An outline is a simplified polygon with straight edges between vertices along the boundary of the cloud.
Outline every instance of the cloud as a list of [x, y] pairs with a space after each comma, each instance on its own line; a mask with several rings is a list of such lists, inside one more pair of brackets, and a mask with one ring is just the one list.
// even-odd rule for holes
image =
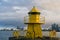
[[33, 2], [37, 7], [41, 7], [42, 9], [41, 8], [41, 12], [46, 18], [46, 23], [54, 23], [55, 22], [60, 24], [59, 20], [60, 20], [59, 16], [60, 18], [60, 0], [34, 0]]
[[20, 14], [14, 13], [4, 13], [6, 14], [3, 13], [1, 14], [0, 15], [0, 25], [4, 25], [4, 26], [8, 25], [12, 25], [17, 26], [17, 25], [22, 26], [20, 25], [24, 26], [22, 25], [24, 20], [23, 21], [24, 17], [23, 18]]
[[14, 6], [27, 6], [30, 5], [28, 6], [32, 5], [31, 1], [33, 0], [4, 0], [2, 1], [3, 5]]
[[38, 6], [42, 7], [44, 9], [51, 11], [58, 13], [60, 12], [59, 9], [60, 11], [60, 0], [34, 0], [34, 3]]
[[22, 7], [14, 6], [13, 8], [16, 12], [17, 13], [22, 13], [20, 12], [24, 13], [27, 13], [28, 12], [28, 8], [26, 7]]
[[44, 21], [48, 22], [52, 22], [50, 23], [55, 22], [59, 22], [60, 18], [59, 20], [60, 15], [53, 14], [55, 13], [47, 10], [43, 10], [42, 9], [41, 14], [44, 15], [46, 20]]
[[16, 25], [20, 25], [24, 26], [22, 25], [24, 20], [24, 15], [25, 17], [28, 13], [29, 10], [31, 10], [27, 8], [29, 7], [30, 8], [32, 4], [31, 1], [33, 0], [0, 0], [0, 4], [1, 2], [0, 7], [0, 25], [2, 24], [6, 24], [10, 25], [8, 24]]
[[0, 26], [1, 24], [6, 25], [16, 25], [14, 26], [18, 25], [22, 26], [20, 25], [25, 26], [23, 25], [22, 25], [24, 21], [24, 17], [26, 16], [28, 12], [28, 8], [26, 7], [14, 6], [11, 8], [14, 12], [10, 11], [8, 12], [4, 12], [0, 13]]
[[0, 5], [2, 4], [1, 2]]
[[4, 2], [8, 2], [8, 0], [3, 0]]
[[13, 12], [7, 12], [3, 13], [5, 12], [1, 13], [0, 14], [0, 20], [9, 19], [22, 19], [23, 21], [22, 17], [23, 19], [25, 15], [26, 16], [28, 12], [28, 8], [26, 7], [24, 7], [14, 6], [11, 8], [15, 11]]

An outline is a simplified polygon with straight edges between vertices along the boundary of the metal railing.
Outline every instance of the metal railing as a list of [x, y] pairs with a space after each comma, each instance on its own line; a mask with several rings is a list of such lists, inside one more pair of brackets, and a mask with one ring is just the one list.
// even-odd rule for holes
[[28, 16], [24, 17], [24, 23], [45, 23], [45, 17], [41, 16], [40, 15], [40, 20], [38, 21], [32, 22], [30, 21]]

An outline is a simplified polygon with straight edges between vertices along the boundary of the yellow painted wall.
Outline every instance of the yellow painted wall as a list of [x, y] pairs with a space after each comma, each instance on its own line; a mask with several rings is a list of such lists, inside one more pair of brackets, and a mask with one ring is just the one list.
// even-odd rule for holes
[[29, 22], [34, 23], [39, 23], [40, 21], [40, 15], [30, 15], [29, 18]]

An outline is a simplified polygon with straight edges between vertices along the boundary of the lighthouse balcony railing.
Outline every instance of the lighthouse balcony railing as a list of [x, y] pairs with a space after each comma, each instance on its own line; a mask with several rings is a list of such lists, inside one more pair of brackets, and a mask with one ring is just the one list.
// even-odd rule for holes
[[27, 16], [25, 17], [24, 18], [24, 23], [43, 23], [44, 25], [45, 21], [45, 17], [41, 16], [39, 21], [37, 18], [38, 21], [30, 21], [29, 17]]

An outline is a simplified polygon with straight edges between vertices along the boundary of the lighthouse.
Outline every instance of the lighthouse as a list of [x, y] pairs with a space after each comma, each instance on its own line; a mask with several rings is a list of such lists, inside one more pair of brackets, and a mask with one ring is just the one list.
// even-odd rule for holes
[[42, 34], [42, 28], [41, 30], [42, 24], [46, 23], [45, 22], [45, 18], [40, 15], [42, 13], [34, 6], [30, 12], [28, 12], [28, 16], [24, 17], [24, 23], [27, 24], [27, 30], [26, 37], [29, 38], [39, 38], [37, 37], [42, 38], [43, 37]]

